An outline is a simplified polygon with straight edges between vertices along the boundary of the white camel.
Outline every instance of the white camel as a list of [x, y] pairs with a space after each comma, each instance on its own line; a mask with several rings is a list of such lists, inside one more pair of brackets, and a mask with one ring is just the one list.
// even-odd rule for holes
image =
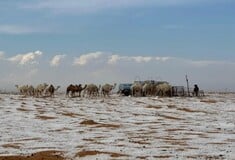
[[163, 83], [156, 86], [157, 95], [162, 96], [172, 96], [172, 86], [170, 84], [166, 83]]
[[95, 96], [99, 96], [99, 88], [100, 90], [101, 86], [98, 87], [97, 85], [93, 84], [88, 84], [84, 91], [84, 95], [85, 97], [85, 93], [88, 97]]
[[15, 85], [15, 87], [19, 90], [20, 94], [25, 95], [27, 95], [28, 87], [28, 85], [24, 85], [20, 86], [19, 85]]
[[142, 88], [143, 96], [148, 96], [152, 95], [153, 85], [155, 85], [148, 82], [146, 82], [143, 86]]
[[27, 94], [31, 96], [34, 96], [35, 92], [35, 90], [33, 86], [31, 85], [29, 86], [28, 86], [27, 90]]
[[35, 89], [35, 95], [36, 97], [43, 96], [43, 92], [44, 92], [48, 85], [49, 84], [44, 83], [43, 84], [39, 84]]
[[142, 84], [140, 83], [135, 83], [131, 86], [131, 90], [132, 96], [142, 96]]
[[107, 84], [106, 82], [106, 84], [102, 86], [101, 91], [104, 97], [107, 96], [109, 96], [111, 91], [116, 87], [116, 83], [113, 84], [115, 85]]

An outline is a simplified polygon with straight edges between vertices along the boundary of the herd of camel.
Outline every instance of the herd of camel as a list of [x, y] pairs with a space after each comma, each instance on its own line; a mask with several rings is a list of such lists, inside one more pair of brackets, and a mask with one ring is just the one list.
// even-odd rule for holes
[[[103, 96], [109, 96], [110, 92], [115, 88], [116, 84], [112, 85], [108, 84], [106, 84], [102, 86], [100, 84], [99, 88], [98, 86], [94, 84], [90, 84], [82, 86], [82, 84], [76, 85], [71, 84], [67, 87], [66, 92], [66, 96], [69, 97], [73, 97], [77, 96], [81, 97], [82, 96], [81, 94], [83, 91], [83, 96], [87, 95], [87, 96], [91, 97], [92, 96], [98, 96], [99, 94], [100, 89]], [[21, 94], [26, 96], [43, 97], [54, 97], [55, 91], [57, 91], [60, 87], [61, 86], [54, 87], [51, 83], [51, 85], [46, 84], [48, 83], [42, 83], [44, 84], [40, 84], [35, 87], [31, 85], [21, 85], [23, 86], [15, 85], [15, 86]], [[75, 94], [78, 93], [78, 95]]]
[[[83, 84], [75, 85], [71, 84], [67, 87], [66, 92], [66, 96], [69, 97], [77, 97], [75, 96], [82, 97], [90, 97], [105, 96], [103, 97], [109, 96], [112, 90], [116, 87], [116, 83], [112, 85], [108, 84], [100, 85], [98, 86], [94, 84], [87, 84], [83, 86], [81, 85]], [[135, 96], [171, 96], [172, 94], [172, 88], [170, 84], [169, 83], [165, 83], [157, 84], [147, 82], [145, 83], [133, 83], [131, 87], [130, 88], [130, 95]], [[42, 97], [48, 96], [50, 97], [54, 97], [55, 91], [57, 91], [60, 87], [61, 86], [54, 87], [51, 83], [51, 85], [46, 84], [48, 83], [42, 83], [44, 84], [40, 84], [35, 87], [31, 85], [26, 85], [18, 86], [20, 85], [15, 85], [18, 90], [19, 90], [20, 94], [27, 96]], [[124, 93], [122, 91], [118, 91], [119, 95]]]

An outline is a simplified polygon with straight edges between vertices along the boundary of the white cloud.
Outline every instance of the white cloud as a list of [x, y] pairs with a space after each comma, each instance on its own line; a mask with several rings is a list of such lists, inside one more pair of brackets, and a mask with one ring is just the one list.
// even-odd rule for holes
[[131, 61], [139, 63], [147, 63], [151, 61], [155, 61], [153, 60], [164, 62], [172, 58], [173, 57], [159, 57], [143, 56], [121, 56], [116, 54], [111, 56], [110, 56], [108, 60], [108, 64], [117, 64], [118, 61]]
[[108, 60], [108, 64], [115, 64], [120, 60], [121, 60], [122, 57], [118, 55], [115, 54], [115, 55], [110, 56]]
[[56, 67], [54, 66], [59, 66], [61, 62], [62, 59], [65, 58], [66, 55], [57, 55], [55, 56], [54, 56], [50, 62], [50, 65]]
[[0, 25], [0, 33], [7, 34], [23, 34], [38, 33], [46, 32], [48, 31], [41, 29], [43, 28], [38, 29], [40, 28], [26, 26], [14, 25]]
[[155, 60], [164, 62], [173, 58], [174, 57], [155, 57]]
[[132, 59], [136, 62], [140, 63], [145, 62], [146, 63], [154, 59], [153, 58], [153, 57], [139, 56], [135, 56], [137, 57], [131, 57], [131, 59]]
[[92, 61], [93, 60], [100, 58], [103, 54], [103, 52], [93, 52], [95, 53], [90, 53], [81, 55], [79, 58], [75, 58], [74, 61], [74, 65], [78, 65], [83, 66], [87, 64], [87, 63]]
[[37, 63], [36, 60], [36, 58], [42, 55], [43, 53], [40, 51], [34, 51], [36, 52], [32, 52], [24, 54], [19, 54], [15, 56], [8, 58], [9, 61], [20, 64], [20, 65], [31, 64]]
[[[81, 55], [74, 60], [74, 64], [81, 66], [87, 65], [87, 67], [82, 67], [78, 68], [68, 64], [63, 66], [58, 72], [54, 72], [54, 70], [49, 68], [51, 64], [47, 63], [42, 64], [47, 64], [46, 66], [38, 65], [37, 66], [27, 65], [23, 67], [17, 67], [9, 61], [22, 65], [34, 63], [39, 60], [37, 59], [42, 53], [39, 51], [17, 55], [13, 57], [6, 57], [0, 64], [0, 70], [2, 78], [0, 80], [0, 88], [7, 85], [12, 86], [17, 83], [31, 83], [35, 84], [43, 82], [57, 83], [62, 86], [66, 86], [70, 83], [76, 83], [77, 78], [82, 83], [94, 83], [123, 82], [132, 82], [136, 77], [140, 77], [140, 80], [151, 79], [159, 80], [159, 79], [168, 81], [175, 85], [185, 85], [185, 74], [189, 75], [190, 84], [198, 83], [201, 88], [207, 87], [208, 88], [228, 88], [230, 87], [234, 89], [235, 83], [233, 80], [235, 77], [234, 73], [235, 62], [222, 60], [199, 60], [162, 56], [147, 56], [143, 55], [135, 56], [125, 56], [121, 54], [112, 54], [105, 52], [95, 52]], [[53, 64], [61, 64], [62, 55], [57, 55], [50, 59]], [[48, 63], [48, 59], [41, 59], [44, 60]], [[79, 70], [79, 74], [74, 74]], [[68, 57], [69, 60], [72, 57]], [[59, 57], [61, 58], [54, 58]]]

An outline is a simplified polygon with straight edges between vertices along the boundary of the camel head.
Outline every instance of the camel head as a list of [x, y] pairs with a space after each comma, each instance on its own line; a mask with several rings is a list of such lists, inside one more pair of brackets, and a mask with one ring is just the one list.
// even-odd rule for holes
[[19, 85], [15, 85], [15, 86], [18, 90], [19, 86]]

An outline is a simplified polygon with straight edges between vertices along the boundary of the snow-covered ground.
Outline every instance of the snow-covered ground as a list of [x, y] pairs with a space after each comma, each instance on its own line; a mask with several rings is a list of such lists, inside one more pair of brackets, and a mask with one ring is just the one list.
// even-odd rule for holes
[[169, 98], [147, 97], [121, 97], [112, 94], [111, 98], [66, 98], [63, 94], [54, 98], [41, 98], [23, 97], [19, 95], [0, 95], [0, 96], [0, 155], [27, 154], [45, 150], [54, 150], [63, 151], [68, 158], [75, 159], [163, 159], [235, 159], [235, 94], [218, 94], [208, 95], [202, 98], [187, 98], [177, 97]]

